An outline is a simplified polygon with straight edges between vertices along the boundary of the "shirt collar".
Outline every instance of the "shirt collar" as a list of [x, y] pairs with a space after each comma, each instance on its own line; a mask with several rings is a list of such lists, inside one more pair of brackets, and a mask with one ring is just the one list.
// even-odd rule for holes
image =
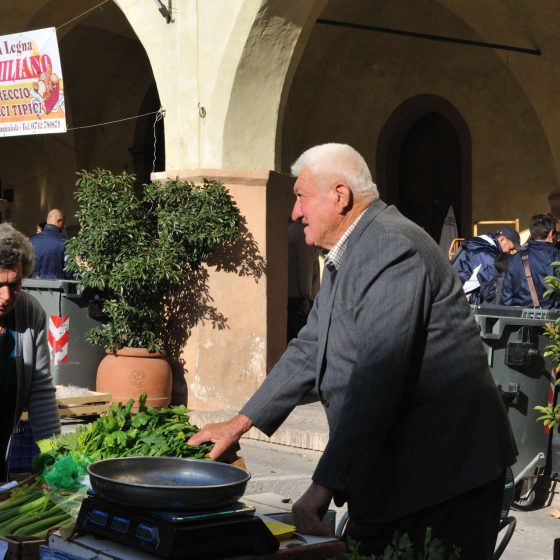
[[347, 242], [349, 237], [367, 209], [360, 214], [348, 228], [330, 251], [326, 254], [324, 263], [328, 270], [338, 270], [342, 261], [342, 259], [347, 247]]

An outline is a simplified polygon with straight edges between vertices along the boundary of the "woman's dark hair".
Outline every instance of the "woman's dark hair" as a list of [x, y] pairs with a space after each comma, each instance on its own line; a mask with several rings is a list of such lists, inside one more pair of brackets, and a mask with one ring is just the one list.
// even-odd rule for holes
[[509, 253], [505, 253], [501, 252], [496, 256], [494, 261], [494, 265], [498, 274], [505, 273], [510, 255]]
[[553, 216], [549, 214], [535, 214], [531, 219], [529, 224], [529, 228], [531, 239], [536, 240], [541, 240], [546, 239], [550, 232], [556, 230], [555, 221]]

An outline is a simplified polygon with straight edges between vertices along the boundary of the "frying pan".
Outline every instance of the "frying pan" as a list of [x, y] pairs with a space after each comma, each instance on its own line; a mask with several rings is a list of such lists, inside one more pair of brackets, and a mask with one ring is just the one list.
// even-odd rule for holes
[[109, 501], [125, 506], [168, 511], [208, 510], [222, 507], [237, 501], [244, 493], [250, 474], [242, 469], [228, 464], [207, 460], [161, 457], [127, 457], [101, 460], [88, 465], [91, 486], [97, 494]]

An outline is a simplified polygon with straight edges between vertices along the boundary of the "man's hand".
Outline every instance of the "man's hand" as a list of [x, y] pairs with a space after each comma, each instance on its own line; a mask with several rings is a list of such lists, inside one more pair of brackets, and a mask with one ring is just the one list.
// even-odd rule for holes
[[308, 489], [292, 507], [293, 518], [298, 532], [305, 534], [326, 536], [333, 535], [332, 530], [321, 520], [327, 511], [333, 495], [332, 491], [313, 482]]
[[213, 450], [209, 453], [209, 457], [215, 460], [222, 458], [229, 450], [236, 451], [239, 449], [238, 442], [242, 435], [252, 427], [252, 422], [246, 415], [240, 414], [230, 420], [225, 422], [213, 423], [205, 425], [201, 430], [189, 439], [188, 445], [199, 445], [206, 442], [214, 442]]

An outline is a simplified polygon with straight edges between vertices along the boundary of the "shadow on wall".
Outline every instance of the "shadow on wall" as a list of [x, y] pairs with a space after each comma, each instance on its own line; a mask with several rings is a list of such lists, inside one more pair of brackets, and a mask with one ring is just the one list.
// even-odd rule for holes
[[242, 215], [240, 225], [240, 232], [236, 240], [229, 244], [219, 247], [211, 257], [207, 260], [208, 266], [215, 267], [216, 271], [223, 271], [236, 274], [241, 277], [251, 276], [256, 282], [262, 277], [265, 272], [266, 266], [266, 261], [259, 252], [258, 245], [253, 236], [246, 227], [247, 221]]
[[207, 261], [207, 266], [201, 266], [192, 271], [189, 281], [189, 289], [169, 297], [166, 304], [168, 318], [166, 331], [168, 335], [165, 345], [165, 350], [173, 372], [172, 403], [177, 404], [188, 402], [188, 390], [185, 378], [187, 372], [185, 361], [182, 356], [183, 350], [195, 326], [200, 323], [210, 322], [213, 328], [220, 330], [229, 329], [228, 320], [216, 307], [209, 288], [210, 275], [208, 268], [212, 268], [217, 272], [221, 271], [238, 275], [240, 277], [252, 277], [256, 283], [263, 276], [266, 266], [266, 261], [259, 252], [258, 245], [246, 225], [246, 220], [242, 215], [239, 235], [233, 242], [219, 247]]

